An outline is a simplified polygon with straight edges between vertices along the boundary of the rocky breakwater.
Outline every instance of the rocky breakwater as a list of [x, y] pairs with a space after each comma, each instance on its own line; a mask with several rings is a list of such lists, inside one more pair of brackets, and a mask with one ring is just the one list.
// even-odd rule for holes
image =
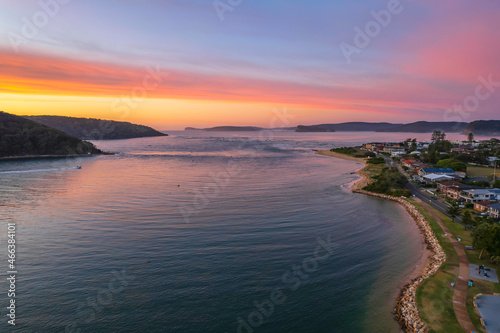
[[420, 275], [412, 280], [404, 286], [396, 300], [396, 306], [394, 310], [396, 318], [405, 332], [428, 332], [425, 324], [420, 317], [416, 303], [416, 291], [422, 282], [437, 272], [446, 259], [446, 255], [431, 229], [429, 223], [416, 207], [403, 198], [390, 196], [382, 194], [374, 193], [363, 190], [354, 190], [353, 192], [394, 201], [400, 203], [412, 217], [423, 235], [427, 248], [430, 252], [427, 262], [423, 271]]

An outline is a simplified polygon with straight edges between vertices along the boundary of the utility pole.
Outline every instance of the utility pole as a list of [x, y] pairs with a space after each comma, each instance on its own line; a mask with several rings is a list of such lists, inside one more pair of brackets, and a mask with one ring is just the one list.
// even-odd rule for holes
[[497, 160], [494, 160], [494, 177], [493, 181], [496, 182], [496, 164]]

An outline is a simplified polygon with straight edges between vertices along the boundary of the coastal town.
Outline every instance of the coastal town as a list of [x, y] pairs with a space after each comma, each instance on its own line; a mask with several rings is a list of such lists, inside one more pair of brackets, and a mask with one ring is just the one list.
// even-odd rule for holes
[[[482, 332], [498, 332], [500, 328], [497, 316], [491, 316], [492, 313], [500, 313], [500, 286], [497, 273], [500, 269], [500, 181], [497, 176], [500, 157], [500, 139], [476, 140], [471, 132], [466, 141], [448, 141], [444, 132], [434, 130], [429, 141], [419, 141], [410, 138], [402, 142], [370, 142], [358, 147], [347, 147], [335, 148], [319, 154], [364, 162], [366, 167], [357, 173], [364, 177], [362, 185], [352, 187], [351, 191], [398, 202], [409, 212], [418, 226], [430, 252], [425, 269], [403, 288], [396, 302], [395, 315], [405, 332], [449, 331]], [[440, 304], [443, 317], [435, 318], [436, 302]]]
[[471, 134], [468, 141], [445, 141], [446, 134], [435, 131], [432, 136], [432, 141], [418, 142], [414, 139], [409, 139], [405, 142], [369, 143], [363, 145], [359, 150], [374, 153], [380, 156], [389, 157], [414, 184], [425, 189], [428, 193], [433, 195], [432, 199], [442, 198], [449, 202], [456, 201], [474, 217], [480, 218], [489, 217], [499, 220], [500, 216], [500, 182], [497, 178], [497, 168], [500, 164], [500, 140], [495, 139], [476, 141]]

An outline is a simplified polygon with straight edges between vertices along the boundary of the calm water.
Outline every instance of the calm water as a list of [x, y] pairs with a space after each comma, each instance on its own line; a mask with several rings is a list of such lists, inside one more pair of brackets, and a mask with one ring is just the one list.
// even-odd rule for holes
[[[337, 133], [331, 134], [275, 133], [273, 140], [257, 141], [254, 133], [175, 132], [169, 137], [97, 142], [98, 147], [119, 154], [82, 159], [6, 162], [0, 163], [0, 237], [5, 245], [7, 222], [17, 222], [17, 332], [398, 332], [398, 325], [393, 321], [391, 312], [398, 287], [414, 265], [423, 247], [417, 230], [405, 212], [395, 204], [347, 192], [340, 186], [357, 178], [350, 173], [361, 166], [356, 163], [314, 155], [311, 150], [361, 143], [375, 137], [373, 133]], [[7, 282], [0, 281], [2, 316], [0, 331], [6, 330]], [[0, 252], [1, 270], [7, 271], [6, 250]], [[403, 139], [407, 135], [378, 134]], [[81, 170], [71, 169], [78, 164], [83, 165]]]

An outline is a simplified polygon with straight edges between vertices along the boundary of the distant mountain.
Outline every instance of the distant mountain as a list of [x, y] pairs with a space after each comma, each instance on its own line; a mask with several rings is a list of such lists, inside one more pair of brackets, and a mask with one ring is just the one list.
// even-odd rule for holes
[[329, 129], [324, 127], [320, 125], [310, 126], [308, 126], [298, 125], [295, 131], [298, 132], [335, 132], [335, 130]]
[[493, 134], [497, 135], [500, 134], [500, 120], [483, 120], [479, 121], [475, 121], [468, 124], [466, 128], [466, 131], [471, 132], [475, 134], [486, 135]]
[[449, 133], [450, 132], [460, 133], [465, 130], [468, 124], [463, 122], [432, 122], [421, 121], [412, 123], [401, 125], [385, 129], [380, 129], [376, 132], [395, 132], [418, 133], [431, 133], [436, 130], [438, 130]]
[[310, 131], [315, 132], [322, 131], [319, 129], [324, 129], [323, 132], [348, 131], [376, 131], [382, 129], [387, 129], [399, 126], [402, 124], [395, 124], [383, 122], [383, 123], [354, 122], [345, 122], [347, 123], [329, 124], [324, 124], [308, 126], [299, 125], [296, 130], [298, 132], [305, 132]]
[[36, 122], [59, 130], [81, 139], [86, 140], [103, 140], [124, 139], [146, 137], [169, 136], [150, 127], [142, 125], [138, 125], [127, 122], [122, 122], [106, 120], [58, 116], [27, 116], [23, 118], [32, 120]]
[[95, 154], [103, 153], [91, 143], [84, 141], [60, 131], [25, 118], [0, 111], [0, 157], [40, 156], [41, 155], [59, 155], [63, 156], [70, 155], [86, 154], [90, 153]]

